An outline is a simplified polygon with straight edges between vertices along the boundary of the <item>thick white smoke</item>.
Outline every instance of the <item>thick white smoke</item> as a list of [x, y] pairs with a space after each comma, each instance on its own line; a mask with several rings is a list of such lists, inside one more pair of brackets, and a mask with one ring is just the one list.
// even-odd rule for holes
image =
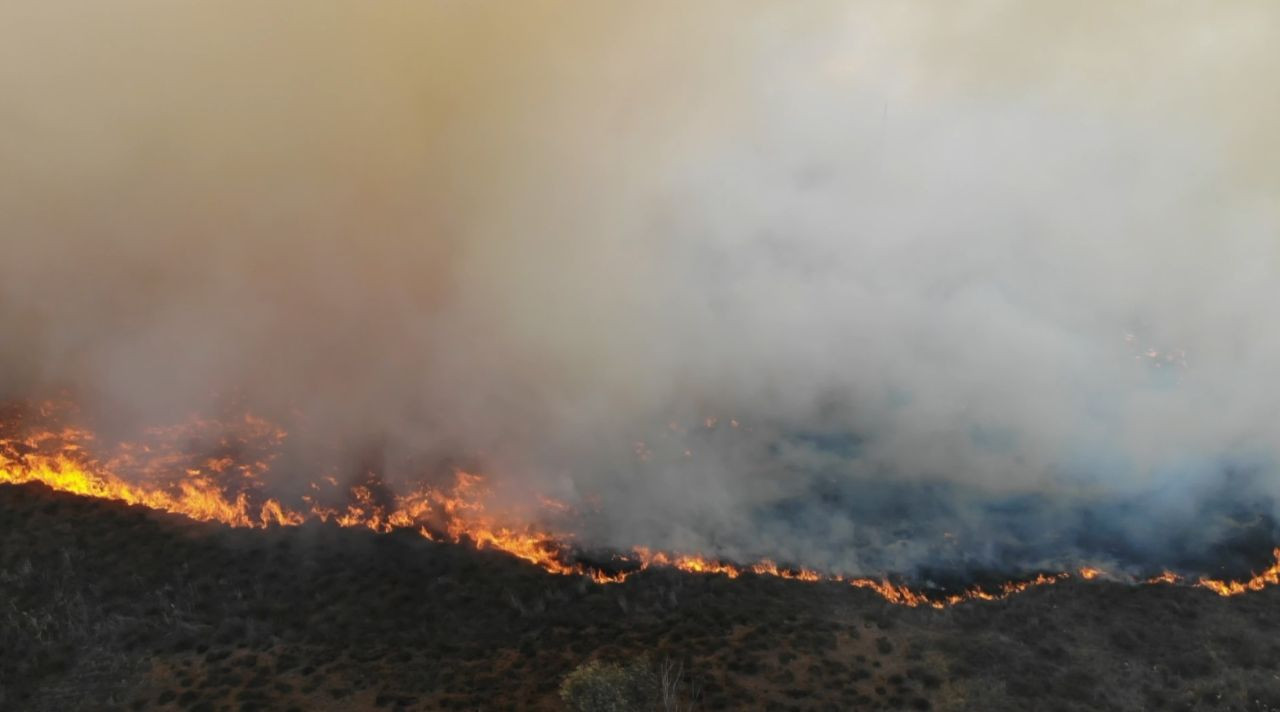
[[[1280, 12], [1272, 3], [1158, 5], [1097, 3], [619, 4], [575, 3], [231, 3], [130, 1], [108, 4], [19, 1], [0, 8], [0, 367], [0, 386], [14, 398], [70, 386], [121, 423], [147, 422], [202, 408], [234, 389], [268, 412], [306, 414], [295, 441], [391, 456], [478, 457], [510, 493], [545, 492], [600, 509], [587, 541], [686, 547], [857, 569], [918, 562], [942, 546], [932, 530], [895, 535], [900, 523], [936, 516], [975, 541], [962, 555], [997, 558], [1010, 529], [982, 503], [1023, 495], [1038, 527], [1061, 539], [1085, 526], [1064, 502], [1144, 501], [1115, 530], [1140, 549], [1169, 525], [1216, 532], [1197, 505], [1228, 482], [1269, 515], [1280, 429], [1272, 371], [1280, 355], [1277, 219], [1280, 95], [1273, 91]], [[1070, 555], [1070, 541], [1044, 555]]]

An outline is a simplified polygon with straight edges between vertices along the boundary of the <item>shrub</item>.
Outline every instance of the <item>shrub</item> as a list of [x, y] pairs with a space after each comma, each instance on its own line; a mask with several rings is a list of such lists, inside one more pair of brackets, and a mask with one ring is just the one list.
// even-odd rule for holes
[[579, 666], [566, 677], [560, 687], [560, 696], [571, 711], [578, 712], [638, 712], [652, 710], [659, 696], [658, 680], [644, 660], [638, 658], [624, 666], [594, 660]]

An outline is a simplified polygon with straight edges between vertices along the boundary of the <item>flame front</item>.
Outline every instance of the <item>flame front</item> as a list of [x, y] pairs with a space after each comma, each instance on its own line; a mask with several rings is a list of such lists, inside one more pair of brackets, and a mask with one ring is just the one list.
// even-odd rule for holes
[[[344, 507], [328, 506], [312, 495], [301, 497], [301, 506], [289, 506], [260, 492], [275, 451], [287, 433], [251, 415], [230, 422], [196, 419], [182, 427], [150, 429], [143, 441], [117, 444], [106, 458], [95, 455], [96, 436], [89, 430], [73, 427], [25, 430], [23, 419], [10, 412], [0, 422], [0, 483], [20, 484], [38, 482], [60, 491], [118, 501], [234, 527], [294, 526], [313, 520], [383, 532], [410, 528], [429, 538], [472, 542], [476, 547], [499, 549], [559, 574], [584, 574], [609, 581], [615, 578], [564, 562], [566, 536], [502, 525], [486, 508], [487, 491], [482, 477], [458, 470], [449, 486], [438, 488], [423, 486], [407, 494], [379, 498], [367, 484], [355, 484], [342, 493], [336, 477], [326, 476], [308, 486], [314, 491], [345, 495]], [[43, 404], [34, 414], [41, 421], [60, 415], [67, 405]], [[192, 442], [203, 442], [202, 455], [190, 454], [179, 448]]]
[[[785, 567], [767, 558], [745, 566], [699, 556], [637, 548], [618, 556], [618, 569], [609, 571], [573, 560], [573, 535], [514, 524], [521, 520], [490, 509], [492, 494], [482, 476], [458, 469], [447, 486], [420, 486], [406, 494], [390, 494], [377, 482], [357, 484], [343, 490], [330, 474], [308, 485], [313, 493], [328, 493], [330, 497], [304, 496], [296, 507], [264, 494], [264, 478], [287, 432], [251, 414], [224, 421], [197, 419], [181, 426], [147, 430], [142, 440], [110, 446], [103, 457], [93, 431], [57, 423], [69, 406], [48, 402], [35, 409], [12, 407], [0, 413], [0, 484], [40, 483], [62, 492], [117, 501], [234, 527], [296, 526], [312, 520], [382, 532], [411, 529], [426, 537], [506, 552], [555, 574], [587, 576], [599, 583], [619, 583], [640, 570], [662, 567], [735, 579], [748, 574], [801, 581], [838, 583], [873, 591], [887, 601], [904, 606], [941, 608], [973, 600], [1000, 600], [1029, 589], [1054, 584], [1072, 577], [1071, 573], [1041, 574], [1032, 579], [1006, 582], [992, 589], [975, 587], [958, 593], [926, 594], [885, 579], [849, 578], [805, 568]], [[1191, 583], [1227, 597], [1280, 584], [1280, 548], [1275, 549], [1273, 565], [1244, 582], [1201, 578]], [[1167, 571], [1144, 582], [1155, 585], [1181, 585], [1186, 582], [1176, 574]], [[1074, 574], [1084, 581], [1102, 577], [1124, 580], [1087, 565]], [[571, 506], [541, 497], [539, 507], [560, 514], [571, 513]], [[343, 506], [326, 505], [335, 494], [346, 500]]]

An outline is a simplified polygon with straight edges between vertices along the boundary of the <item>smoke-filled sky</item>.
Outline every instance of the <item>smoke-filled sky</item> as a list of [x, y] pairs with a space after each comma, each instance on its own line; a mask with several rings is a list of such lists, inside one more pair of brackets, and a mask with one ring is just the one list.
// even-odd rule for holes
[[[410, 2], [15, 1], [0, 8], [0, 392], [13, 399], [68, 387], [122, 428], [204, 409], [234, 391], [262, 410], [302, 417], [296, 443], [323, 442], [354, 457], [477, 458], [514, 498], [540, 492], [598, 509], [583, 537], [601, 545], [659, 544], [744, 556], [767, 555], [852, 570], [915, 565], [938, 554], [943, 529], [967, 560], [998, 560], [1031, 530], [1048, 543], [1019, 561], [1148, 550], [1173, 537], [1192, 550], [1245, 519], [1270, 516], [1278, 493], [1280, 306], [1280, 7], [1271, 2], [1116, 3]], [[1107, 543], [1080, 543], [1083, 530], [1107, 532]]]

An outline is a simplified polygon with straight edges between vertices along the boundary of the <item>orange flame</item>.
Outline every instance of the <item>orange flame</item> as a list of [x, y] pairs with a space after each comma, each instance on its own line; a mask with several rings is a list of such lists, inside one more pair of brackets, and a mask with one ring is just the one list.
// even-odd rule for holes
[[1150, 584], [1155, 584], [1174, 585], [1180, 583], [1182, 579], [1182, 577], [1170, 571], [1165, 571], [1154, 577], [1148, 579], [1143, 583]]
[[1258, 591], [1270, 586], [1280, 584], [1280, 547], [1273, 550], [1274, 563], [1262, 572], [1254, 574], [1248, 581], [1240, 582], [1216, 580], [1205, 577], [1198, 579], [1197, 585], [1209, 589], [1222, 596], [1233, 596], [1252, 591]]
[[[1072, 576], [1068, 573], [1042, 574], [1027, 580], [1006, 582], [992, 589], [974, 587], [958, 593], [926, 594], [885, 579], [848, 578], [804, 568], [789, 568], [767, 559], [741, 565], [695, 555], [650, 550], [639, 546], [619, 558], [622, 570], [611, 572], [572, 559], [572, 535], [513, 524], [521, 519], [489, 510], [491, 494], [482, 476], [458, 470], [447, 487], [421, 486], [405, 495], [389, 494], [370, 484], [357, 484], [342, 492], [335, 477], [327, 475], [308, 485], [312, 492], [330, 491], [345, 495], [344, 507], [325, 506], [310, 495], [301, 497], [304, 506], [292, 507], [262, 494], [264, 474], [269, 470], [275, 451], [288, 434], [264, 420], [248, 415], [227, 422], [195, 419], [185, 425], [147, 430], [143, 441], [116, 445], [107, 457], [96, 457], [96, 436], [86, 429], [61, 425], [26, 431], [21, 419], [0, 415], [0, 484], [40, 483], [58, 491], [117, 501], [235, 527], [295, 526], [313, 520], [383, 532], [405, 529], [437, 541], [463, 542], [508, 553], [558, 575], [584, 575], [599, 583], [617, 583], [640, 571], [662, 567], [734, 579], [750, 574], [807, 582], [841, 583], [875, 592], [887, 601], [904, 606], [941, 608], [972, 600], [1000, 600], [1035, 587], [1053, 585]], [[1280, 550], [1274, 550], [1275, 563], [1246, 581], [1226, 581], [1204, 577], [1190, 584], [1228, 597], [1280, 584]], [[1167, 571], [1144, 582], [1162, 585], [1183, 585], [1182, 577]], [[570, 504], [539, 497], [542, 510], [571, 514]], [[40, 418], [54, 418], [66, 407], [46, 402], [34, 410]], [[1087, 565], [1077, 570], [1080, 579], [1119, 578]], [[204, 446], [190, 452], [193, 441]]]

